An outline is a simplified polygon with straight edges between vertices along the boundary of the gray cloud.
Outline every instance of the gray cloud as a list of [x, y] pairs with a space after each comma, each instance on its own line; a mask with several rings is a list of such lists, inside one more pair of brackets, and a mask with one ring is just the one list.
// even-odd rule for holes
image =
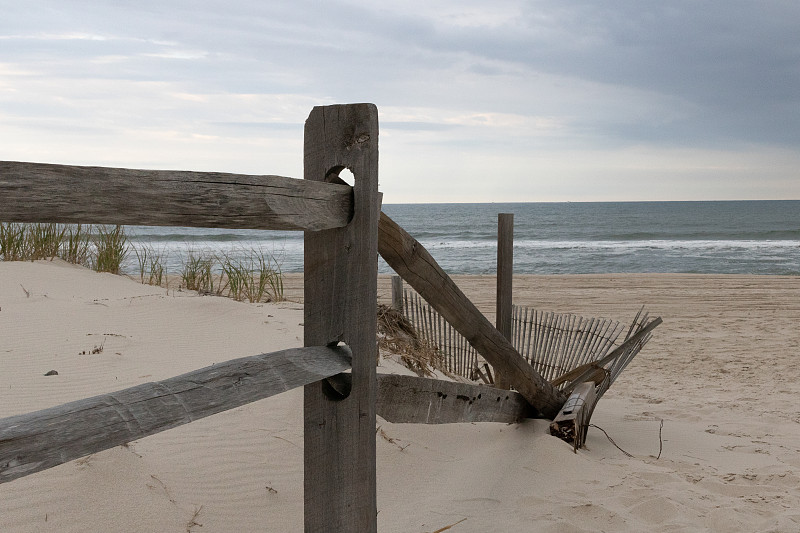
[[35, 1], [6, 5], [0, 24], [0, 139], [6, 123], [45, 130], [69, 127], [117, 131], [120, 139], [137, 129], [172, 128], [181, 139], [198, 133], [233, 138], [294, 136], [313, 103], [374, 101], [385, 115], [384, 129], [399, 146], [437, 146], [445, 159], [466, 151], [490, 159], [497, 154], [543, 154], [650, 147], [654, 150], [737, 150], [755, 145], [796, 155], [800, 134], [800, 38], [795, 26], [800, 17], [798, 2], [688, 1], [659, 2], [626, 0], [563, 2], [547, 0], [479, 2], [471, 0], [385, 4], [354, 1], [308, 2], [143, 1], [132, 4], [87, 1]]

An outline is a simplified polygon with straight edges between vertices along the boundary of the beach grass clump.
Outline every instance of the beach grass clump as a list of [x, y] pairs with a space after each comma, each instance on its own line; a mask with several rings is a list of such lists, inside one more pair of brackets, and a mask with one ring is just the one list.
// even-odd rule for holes
[[84, 226], [81, 224], [67, 225], [63, 234], [60, 249], [58, 256], [69, 263], [83, 265], [88, 265], [91, 253], [91, 226]]
[[55, 224], [57, 223], [42, 223], [29, 225], [25, 228], [24, 235], [24, 255], [26, 259], [31, 261], [45, 259], [51, 260], [59, 255], [59, 251], [66, 231], [66, 226]]
[[25, 234], [26, 232], [25, 225], [13, 223], [0, 223], [0, 256], [5, 261], [17, 261], [24, 260], [25, 248]]
[[95, 247], [95, 253], [93, 265], [94, 270], [98, 272], [107, 272], [115, 274], [120, 274], [122, 263], [127, 255], [129, 250], [127, 238], [122, 225], [109, 226], [99, 225], [93, 238], [93, 243]]
[[[0, 258], [5, 261], [32, 261], [60, 257], [70, 262], [84, 264], [87, 257], [87, 253], [79, 254], [80, 246], [78, 244], [82, 226], [64, 225], [53, 223], [22, 224], [18, 223], [0, 223]], [[84, 252], [88, 251], [88, 236], [85, 240]]]
[[154, 246], [144, 244], [139, 246], [132, 245], [131, 247], [136, 255], [141, 283], [151, 285], [160, 286], [167, 281], [165, 264], [167, 255], [165, 251], [156, 249]]
[[254, 303], [265, 301], [282, 301], [284, 297], [283, 279], [280, 266], [276, 259], [262, 250], [250, 250], [236, 255], [228, 254], [222, 256], [221, 264], [222, 276], [228, 296], [240, 301], [247, 301]]
[[189, 290], [195, 290], [203, 293], [210, 294], [214, 294], [214, 274], [215, 256], [206, 252], [197, 253], [190, 250], [181, 268], [181, 277], [184, 287]]

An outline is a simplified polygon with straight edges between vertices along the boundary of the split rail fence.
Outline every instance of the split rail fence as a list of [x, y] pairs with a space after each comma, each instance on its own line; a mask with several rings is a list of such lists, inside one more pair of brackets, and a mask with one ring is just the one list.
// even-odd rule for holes
[[[304, 385], [304, 525], [307, 532], [374, 532], [377, 528], [375, 441], [376, 411], [389, 420], [427, 423], [494, 420], [510, 421], [534, 412], [552, 419], [566, 400], [566, 393], [545, 380], [465, 296], [422, 245], [380, 211], [381, 196], [378, 190], [378, 111], [372, 103], [315, 107], [305, 123], [304, 180], [269, 175], [257, 176], [207, 172], [139, 170], [0, 161], [0, 221], [180, 226], [304, 231], [304, 347], [237, 359], [169, 379], [0, 420], [0, 482], [4, 482]], [[472, 385], [405, 377], [376, 375], [376, 345], [377, 253], [488, 361], [519, 393]], [[337, 176], [346, 167], [355, 176], [352, 188]]]

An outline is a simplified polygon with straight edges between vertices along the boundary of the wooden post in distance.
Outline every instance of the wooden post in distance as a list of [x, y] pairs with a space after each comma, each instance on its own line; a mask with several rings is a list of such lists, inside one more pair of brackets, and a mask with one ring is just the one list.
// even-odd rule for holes
[[391, 278], [391, 288], [392, 306], [394, 309], [402, 314], [403, 312], [403, 285], [402, 278], [398, 275], [393, 275]]
[[[496, 303], [496, 327], [504, 337], [510, 341], [512, 340], [512, 332], [513, 248], [514, 214], [508, 213], [498, 213], [498, 220], [497, 278]], [[496, 371], [496, 379], [495, 386], [504, 389], [509, 389], [511, 385], [503, 372]]]

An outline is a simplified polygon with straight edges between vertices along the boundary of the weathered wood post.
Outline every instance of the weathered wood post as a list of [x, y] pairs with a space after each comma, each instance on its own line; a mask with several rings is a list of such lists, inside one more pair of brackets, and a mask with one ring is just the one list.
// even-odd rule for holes
[[391, 278], [391, 288], [392, 306], [394, 309], [402, 314], [403, 312], [403, 285], [402, 278], [398, 275], [393, 275]]
[[[513, 258], [513, 239], [514, 215], [510, 213], [498, 213], [497, 279], [496, 302], [496, 326], [506, 339], [512, 341], [512, 322]], [[504, 389], [510, 389], [510, 383], [503, 373], [496, 370], [495, 386]]]
[[375, 423], [376, 419], [376, 358], [377, 234], [380, 203], [378, 192], [378, 111], [372, 103], [318, 107], [313, 109], [305, 124], [304, 179], [319, 181], [340, 181], [337, 174], [346, 167], [354, 175], [352, 220], [345, 228], [305, 232], [304, 294], [304, 342], [306, 346], [316, 346], [345, 341], [352, 350], [352, 375], [344, 374], [305, 386], [304, 396], [304, 512], [306, 532], [377, 532]]

